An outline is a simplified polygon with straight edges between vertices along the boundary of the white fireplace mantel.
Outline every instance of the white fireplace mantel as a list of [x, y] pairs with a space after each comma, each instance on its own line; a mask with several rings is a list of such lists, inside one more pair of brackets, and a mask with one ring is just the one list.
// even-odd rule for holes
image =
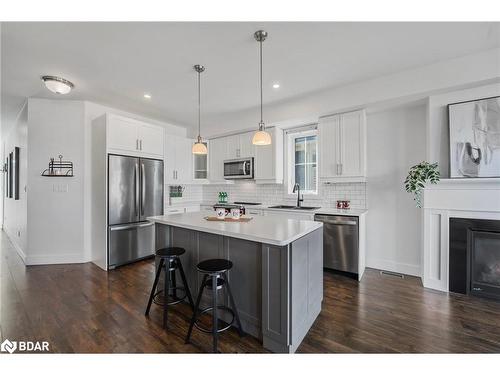
[[453, 217], [460, 218], [467, 218], [500, 220], [500, 178], [483, 179], [445, 179], [434, 185], [429, 185], [424, 189], [423, 200], [423, 250], [421, 267], [424, 287], [449, 292], [448, 278], [449, 248], [449, 219]]

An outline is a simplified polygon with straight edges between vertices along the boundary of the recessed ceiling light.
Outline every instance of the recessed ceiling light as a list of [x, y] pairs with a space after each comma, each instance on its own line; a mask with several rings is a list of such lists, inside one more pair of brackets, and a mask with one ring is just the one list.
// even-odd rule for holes
[[71, 82], [63, 78], [55, 76], [42, 76], [41, 78], [44, 82], [44, 83], [47, 88], [48, 89], [54, 93], [59, 94], [65, 94], [69, 93], [74, 86], [75, 85]]
[[152, 98], [151, 94], [146, 93], [142, 96], [146, 99], [151, 99]]
[[279, 83], [275, 83], [271, 86], [275, 89], [276, 89], [280, 87], [280, 84]]

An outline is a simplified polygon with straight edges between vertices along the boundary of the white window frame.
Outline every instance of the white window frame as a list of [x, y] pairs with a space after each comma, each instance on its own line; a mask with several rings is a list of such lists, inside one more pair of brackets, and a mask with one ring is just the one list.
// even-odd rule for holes
[[[286, 163], [287, 179], [287, 192], [289, 196], [296, 196], [296, 193], [292, 193], [295, 182], [295, 139], [310, 136], [316, 136], [316, 163], [317, 173], [319, 173], [319, 166], [318, 164], [319, 148], [317, 125], [308, 125], [305, 130], [296, 130], [298, 131], [289, 130], [286, 135], [287, 153]], [[319, 192], [319, 175], [317, 175], [316, 182], [316, 190], [314, 191], [309, 190], [305, 191], [301, 190], [301, 194], [312, 197], [318, 196]]]

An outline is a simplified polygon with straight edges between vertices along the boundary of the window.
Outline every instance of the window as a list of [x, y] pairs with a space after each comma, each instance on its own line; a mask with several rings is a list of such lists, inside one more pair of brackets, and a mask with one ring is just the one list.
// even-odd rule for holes
[[317, 164], [317, 133], [316, 129], [289, 133], [287, 137], [288, 142], [288, 188], [289, 194], [292, 194], [293, 186], [298, 183], [303, 194], [317, 194], [318, 189]]

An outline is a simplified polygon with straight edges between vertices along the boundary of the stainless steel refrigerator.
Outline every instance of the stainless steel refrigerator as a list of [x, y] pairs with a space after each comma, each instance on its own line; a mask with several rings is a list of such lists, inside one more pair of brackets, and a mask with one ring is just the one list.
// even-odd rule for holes
[[154, 224], [145, 220], [148, 216], [163, 215], [163, 161], [159, 160], [117, 155], [108, 155], [108, 264], [110, 269], [153, 255], [155, 251], [154, 246]]

